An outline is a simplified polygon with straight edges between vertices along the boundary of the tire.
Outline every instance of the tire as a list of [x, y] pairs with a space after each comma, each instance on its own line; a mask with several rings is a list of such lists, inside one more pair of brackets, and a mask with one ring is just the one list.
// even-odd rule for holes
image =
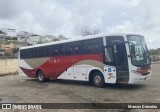
[[92, 85], [96, 86], [97, 87], [103, 87], [105, 83], [104, 81], [104, 77], [103, 77], [102, 73], [98, 72], [94, 72], [92, 78]]
[[45, 80], [44, 75], [42, 71], [39, 71], [37, 75], [38, 80], [40, 83], [45, 82]]

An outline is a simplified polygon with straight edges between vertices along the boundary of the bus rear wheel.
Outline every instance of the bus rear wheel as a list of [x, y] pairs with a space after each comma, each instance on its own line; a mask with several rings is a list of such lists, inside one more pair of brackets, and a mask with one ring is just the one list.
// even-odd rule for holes
[[39, 71], [37, 75], [38, 81], [41, 83], [47, 81], [49, 81], [49, 78], [45, 78], [43, 72], [41, 71]]
[[103, 87], [105, 83], [104, 81], [104, 77], [103, 77], [102, 73], [98, 72], [95, 72], [93, 75], [92, 80], [92, 84], [97, 87]]

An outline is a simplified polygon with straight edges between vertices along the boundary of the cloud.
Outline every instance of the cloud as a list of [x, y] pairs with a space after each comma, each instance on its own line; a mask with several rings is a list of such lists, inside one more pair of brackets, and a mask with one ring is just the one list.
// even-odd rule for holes
[[89, 27], [97, 27], [103, 33], [107, 32], [108, 33], [113, 32], [138, 33], [146, 36], [146, 40], [149, 46], [149, 48], [153, 48], [160, 47], [160, 41], [159, 37], [160, 29], [160, 9], [159, 7], [160, 1], [156, 0], [151, 0], [153, 1], [147, 0], [111, 0], [113, 1], [105, 0], [86, 0], [84, 1], [76, 0], [21, 0], [0, 0], [0, 27], [6, 27], [15, 28], [19, 31], [23, 30], [35, 33], [42, 35], [49, 34], [62, 34], [66, 36], [75, 38], [81, 35], [82, 29]]
[[[160, 31], [160, 21], [159, 23], [160, 17], [160, 9], [158, 5], [160, 2], [153, 0], [154, 1], [144, 0], [138, 3], [133, 11], [129, 11], [124, 14], [130, 17], [133, 17], [133, 19], [129, 19], [129, 18], [121, 23], [116, 25], [111, 26], [107, 28], [108, 32], [124, 32], [135, 33], [144, 35], [149, 48], [155, 48], [160, 47], [160, 41], [159, 37]], [[128, 12], [129, 12], [136, 13], [134, 14], [129, 14]]]

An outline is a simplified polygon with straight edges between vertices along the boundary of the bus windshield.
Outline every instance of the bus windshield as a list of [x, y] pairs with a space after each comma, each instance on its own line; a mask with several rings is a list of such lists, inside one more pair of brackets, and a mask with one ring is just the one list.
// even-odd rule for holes
[[143, 36], [135, 35], [127, 35], [127, 40], [128, 38], [130, 52], [132, 64], [139, 67], [142, 66], [147, 66], [151, 64], [150, 59], [149, 53], [147, 47]]

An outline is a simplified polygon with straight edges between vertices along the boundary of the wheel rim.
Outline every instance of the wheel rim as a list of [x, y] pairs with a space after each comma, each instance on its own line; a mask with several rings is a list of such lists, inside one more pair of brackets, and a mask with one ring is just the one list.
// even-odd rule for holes
[[99, 76], [95, 76], [94, 78], [94, 82], [97, 84], [99, 84], [101, 81], [101, 77]]
[[40, 71], [39, 75], [39, 79], [40, 81], [43, 80], [43, 75]]

